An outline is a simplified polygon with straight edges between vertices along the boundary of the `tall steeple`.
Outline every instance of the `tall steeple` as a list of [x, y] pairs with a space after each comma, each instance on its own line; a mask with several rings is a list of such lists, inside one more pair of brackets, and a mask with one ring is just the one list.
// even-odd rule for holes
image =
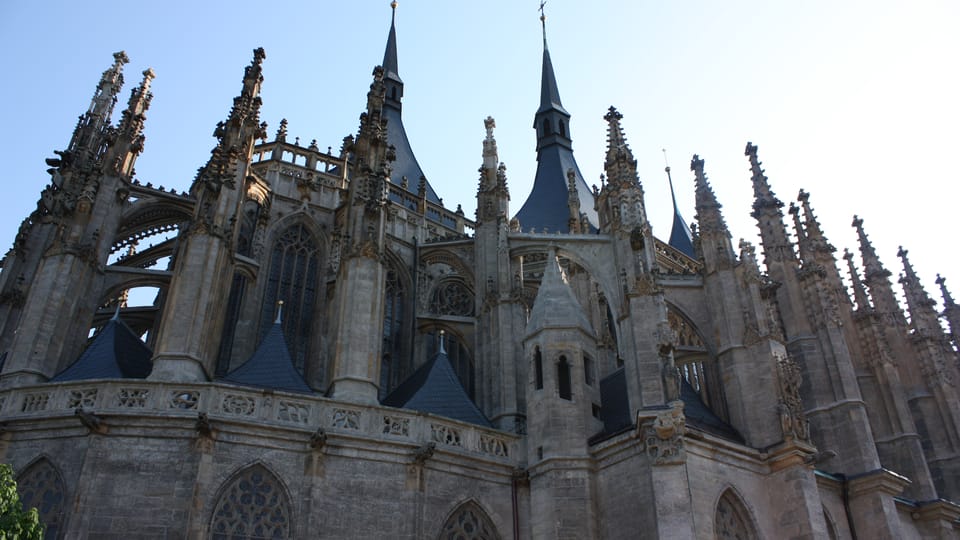
[[667, 175], [670, 189], [674, 213], [669, 245], [675, 248], [691, 258], [696, 258], [693, 246], [692, 234], [689, 227], [686, 222], [680, 214], [676, 200], [674, 187], [672, 182], [671, 169], [666, 160], [666, 150], [663, 149], [665, 164], [665, 171]]
[[584, 179], [573, 155], [569, 124], [571, 116], [563, 107], [546, 39], [545, 16], [541, 15], [543, 38], [543, 52], [540, 105], [536, 113], [533, 127], [537, 133], [537, 157], [538, 165], [531, 193], [515, 217], [519, 220], [521, 228], [525, 231], [546, 229], [552, 232], [569, 232], [569, 221], [567, 171], [573, 169], [580, 203], [580, 210], [586, 214], [591, 225], [595, 227], [598, 223], [594, 203], [593, 194]]
[[[397, 1], [390, 3], [392, 11], [391, 24], [385, 49], [382, 66], [385, 91], [382, 114], [387, 121], [387, 133], [388, 145], [393, 145], [396, 150], [396, 159], [393, 164], [393, 170], [390, 179], [391, 183], [397, 186], [404, 186], [411, 199], [417, 195], [418, 186], [425, 175], [414, 154], [402, 122], [402, 100], [404, 84], [398, 73], [398, 58], [396, 18]], [[440, 199], [428, 181], [424, 181], [426, 199], [430, 202], [440, 205]], [[416, 203], [401, 200], [399, 196], [391, 194], [390, 199], [416, 210]]]

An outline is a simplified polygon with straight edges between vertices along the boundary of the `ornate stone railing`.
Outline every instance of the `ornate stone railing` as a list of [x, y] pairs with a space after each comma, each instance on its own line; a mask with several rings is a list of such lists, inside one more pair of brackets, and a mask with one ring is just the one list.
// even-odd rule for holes
[[0, 420], [11, 422], [38, 419], [57, 414], [71, 414], [78, 408], [103, 416], [130, 414], [193, 418], [204, 412], [211, 421], [236, 421], [313, 431], [321, 429], [328, 433], [413, 443], [419, 445], [432, 442], [440, 449], [482, 456], [506, 463], [512, 463], [518, 454], [518, 437], [505, 432], [427, 414], [386, 407], [347, 403], [316, 396], [267, 391], [222, 384], [179, 384], [132, 380], [92, 380], [18, 388], [0, 392]]

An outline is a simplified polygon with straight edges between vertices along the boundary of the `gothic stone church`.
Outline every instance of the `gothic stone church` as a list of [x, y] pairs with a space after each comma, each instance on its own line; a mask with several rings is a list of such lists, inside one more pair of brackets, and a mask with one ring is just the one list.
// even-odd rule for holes
[[[460, 538], [473, 539], [764, 538], [957, 538], [960, 494], [960, 407], [957, 345], [960, 311], [940, 279], [946, 310], [938, 314], [902, 250], [904, 308], [859, 219], [860, 254], [838, 260], [803, 191], [786, 212], [761, 166], [757, 145], [746, 145], [761, 243], [734, 245], [700, 157], [690, 161], [696, 188], [696, 226], [692, 232], [678, 214], [666, 243], [652, 232], [635, 163], [616, 109], [607, 111], [608, 141], [603, 185], [588, 188], [572, 154], [570, 113], [563, 107], [546, 41], [543, 52], [541, 101], [535, 115], [538, 166], [533, 190], [518, 211], [511, 209], [505, 168], [499, 163], [494, 121], [487, 118], [474, 220], [444, 206], [418, 164], [404, 130], [395, 27], [391, 23], [383, 63], [375, 69], [357, 130], [336, 153], [287, 141], [285, 121], [270, 142], [259, 117], [265, 53], [257, 48], [226, 118], [215, 127], [217, 143], [187, 192], [166, 191], [133, 178], [154, 74], [147, 69], [115, 124], [111, 119], [127, 57], [117, 52], [65, 149], [47, 161], [51, 178], [4, 259], [0, 281], [0, 458], [14, 466], [24, 502], [39, 509], [49, 538]], [[145, 306], [133, 307], [127, 292], [147, 286], [159, 291]]]

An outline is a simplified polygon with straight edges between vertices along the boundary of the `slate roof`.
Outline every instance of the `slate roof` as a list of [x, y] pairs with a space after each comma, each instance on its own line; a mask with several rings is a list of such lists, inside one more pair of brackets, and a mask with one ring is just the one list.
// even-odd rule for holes
[[53, 382], [60, 382], [91, 379], [112, 378], [146, 378], [152, 370], [152, 352], [127, 325], [115, 315], [101, 330], [77, 360], [50, 380]]
[[[621, 368], [600, 381], [601, 400], [602, 404], [600, 418], [604, 425], [602, 432], [590, 438], [591, 445], [634, 426], [635, 420], [632, 416], [629, 407], [628, 395], [624, 368]], [[744, 439], [736, 430], [713, 413], [687, 381], [681, 378], [681, 399], [684, 403], [684, 409], [687, 425], [738, 443], [743, 443]]]
[[570, 169], [574, 170], [580, 203], [580, 211], [586, 214], [591, 224], [595, 227], [599, 222], [596, 213], [593, 193], [583, 178], [571, 149], [556, 144], [543, 147], [538, 153], [538, 164], [532, 190], [515, 217], [519, 220], [522, 231], [527, 232], [534, 230], [540, 233], [545, 227], [550, 232], [569, 232], [569, 216], [567, 178], [566, 171]]
[[[538, 163], [533, 186], [530, 194], [514, 217], [519, 220], [521, 230], [542, 232], [545, 228], [551, 232], [569, 232], [569, 217], [567, 171], [573, 168], [580, 204], [580, 212], [586, 214], [592, 226], [596, 227], [599, 223], [592, 190], [586, 183], [573, 155], [569, 126], [570, 114], [563, 108], [544, 30], [544, 43], [540, 105], [535, 115], [535, 129], [545, 118], [549, 120], [555, 132], [546, 135], [538, 129], [537, 159]], [[562, 133], [558, 133], [560, 120], [567, 124]]]
[[689, 229], [682, 217], [675, 208], [673, 220], [673, 224], [669, 241], [669, 245], [693, 259], [696, 259], [696, 257], [692, 243], [691, 234]]
[[253, 355], [243, 364], [219, 379], [226, 382], [247, 386], [294, 392], [312, 393], [312, 391], [294, 365], [285, 340], [280, 322], [274, 323]]
[[[402, 121], [402, 108], [403, 82], [399, 75], [397, 44], [397, 35], [395, 25], [395, 8], [393, 13], [382, 65], [387, 85], [387, 94], [383, 109], [383, 115], [387, 122], [387, 143], [395, 147], [396, 159], [392, 165], [391, 183], [401, 187], [403, 181], [403, 177], [407, 177], [407, 191], [413, 195], [417, 195], [420, 178], [425, 176], [414, 154]], [[428, 181], [426, 185], [426, 199], [440, 205], [440, 199]], [[391, 93], [396, 90], [396, 97]], [[412, 205], [412, 209], [416, 209], [416, 205]]]
[[673, 221], [671, 233], [668, 244], [691, 258], [696, 259], [692, 241], [692, 235], [689, 227], [686, 222], [680, 214], [677, 204], [669, 166], [666, 168], [673, 206]]
[[412, 375], [385, 398], [382, 403], [387, 406], [410, 409], [487, 427], [491, 427], [490, 422], [469, 397], [456, 374], [445, 351], [441, 347], [440, 351], [430, 360], [415, 371]]

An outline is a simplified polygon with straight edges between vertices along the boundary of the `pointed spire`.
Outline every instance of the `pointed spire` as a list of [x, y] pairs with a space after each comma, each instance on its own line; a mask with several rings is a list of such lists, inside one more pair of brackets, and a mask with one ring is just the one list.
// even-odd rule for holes
[[114, 62], [102, 75], [92, 98], [89, 108], [80, 118], [67, 149], [67, 153], [74, 155], [70, 157], [61, 153], [65, 165], [75, 165], [82, 169], [88, 169], [94, 165], [94, 159], [106, 136], [106, 132], [109, 127], [114, 106], [117, 100], [117, 96], [124, 82], [122, 73], [123, 65], [130, 61], [123, 50], [113, 54]]
[[802, 205], [804, 216], [806, 232], [809, 238], [813, 241], [815, 241], [823, 238], [823, 233], [819, 223], [814, 214], [811, 206], [809, 202], [809, 193], [801, 189], [798, 195], [798, 201]]
[[764, 208], [775, 208], [778, 215], [782, 216], [782, 212], [779, 209], [783, 207], [783, 203], [776, 197], [771, 188], [768, 179], [765, 175], [757, 155], [758, 147], [750, 142], [748, 142], [745, 151], [745, 155], [748, 156], [751, 166], [753, 188], [755, 199], [753, 206], [754, 210], [753, 217], [758, 218]]
[[108, 164], [115, 174], [130, 176], [134, 174], [133, 167], [137, 156], [142, 152], [145, 139], [143, 133], [146, 117], [146, 112], [149, 108], [153, 96], [150, 90], [151, 81], [155, 78], [155, 72], [149, 67], [143, 73], [143, 78], [139, 86], [132, 90], [127, 108], [123, 111], [117, 132], [118, 134], [111, 148]]
[[884, 268], [877, 255], [875, 250], [863, 229], [863, 220], [855, 215], [853, 219], [852, 226], [857, 230], [864, 269], [864, 275], [867, 282], [871, 282], [878, 278], [885, 279], [890, 277], [891, 273]]
[[392, 12], [391, 19], [391, 24], [382, 64], [386, 78], [390, 79], [402, 84], [402, 81], [399, 76], [398, 65], [397, 42], [395, 25], [397, 2], [394, 1], [390, 4]]
[[924, 290], [908, 258], [908, 252], [901, 245], [898, 249], [898, 255], [902, 260], [905, 274], [900, 276], [899, 281], [903, 287], [912, 325], [916, 329], [922, 331], [943, 331], [939, 324], [939, 317], [935, 309], [936, 303]]
[[541, 100], [538, 114], [550, 110], [556, 110], [564, 114], [568, 114], [562, 105], [560, 97], [557, 83], [548, 48], [545, 26], [546, 17], [543, 13], [544, 2], [540, 6], [543, 37], [543, 54], [541, 80]]
[[[593, 227], [598, 223], [592, 191], [584, 180], [573, 154], [570, 124], [570, 115], [561, 105], [557, 83], [549, 52], [544, 41], [543, 60], [541, 78], [541, 96], [540, 105], [535, 114], [533, 125], [537, 135], [537, 169], [532, 190], [515, 216], [523, 230], [546, 230], [566, 232], [568, 228], [566, 205], [568, 192], [565, 172], [572, 167], [577, 175], [577, 188], [581, 207]], [[541, 21], [545, 37], [545, 18]]]
[[798, 248], [799, 256], [802, 263], [807, 264], [813, 262], [809, 241], [803, 225], [800, 218], [800, 209], [795, 204], [791, 202], [788, 211], [791, 215], [793, 219]]
[[607, 137], [607, 149], [604, 167], [606, 172], [608, 183], [613, 184], [625, 182], [631, 184], [638, 183], [636, 171], [636, 161], [627, 143], [620, 121], [623, 117], [615, 107], [611, 106], [604, 118], [608, 122]]
[[664, 155], [665, 169], [667, 176], [670, 189], [673, 208], [673, 222], [669, 241], [669, 245], [680, 251], [691, 258], [696, 258], [692, 241], [692, 235], [688, 225], [679, 212], [672, 180], [671, 169], [667, 161], [666, 150], [662, 149]]
[[691, 160], [691, 170], [695, 175], [695, 194], [698, 228], [701, 236], [706, 232], [722, 232], [728, 234], [726, 225], [720, 210], [722, 206], [718, 201], [704, 171], [705, 161], [695, 154]]
[[845, 248], [843, 257], [847, 262], [855, 301], [858, 310], [868, 310], [871, 306], [866, 291], [854, 264], [853, 259], [853, 254]]

